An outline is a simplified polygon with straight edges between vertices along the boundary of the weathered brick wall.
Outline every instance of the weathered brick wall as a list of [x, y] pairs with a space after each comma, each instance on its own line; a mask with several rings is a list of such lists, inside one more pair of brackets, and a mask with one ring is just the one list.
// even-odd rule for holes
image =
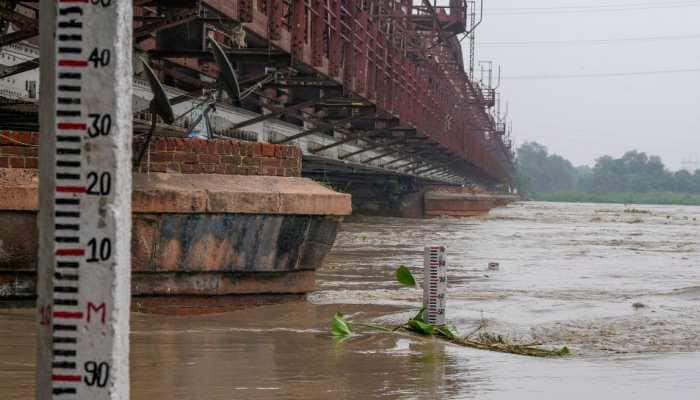
[[[195, 173], [206, 173], [238, 175], [301, 176], [301, 150], [295, 146], [278, 145], [234, 140], [213, 140], [209, 141], [164, 137], [154, 137], [151, 142], [150, 151], [145, 154], [137, 172], [162, 172], [190, 174]], [[38, 168], [38, 150], [39, 134], [32, 132], [0, 131], [0, 168]], [[143, 137], [134, 139], [134, 153], [137, 154], [143, 144]]]
[[35, 133], [8, 131], [0, 131], [0, 168], [27, 168], [34, 169], [38, 168], [38, 153], [39, 135]]
[[[238, 175], [297, 176], [301, 176], [301, 151], [298, 147], [232, 140], [199, 140], [159, 137], [154, 137], [150, 146], [150, 152], [145, 154], [139, 169], [140, 172], [203, 173]], [[137, 140], [134, 147], [134, 154], [141, 148], [141, 142]]]

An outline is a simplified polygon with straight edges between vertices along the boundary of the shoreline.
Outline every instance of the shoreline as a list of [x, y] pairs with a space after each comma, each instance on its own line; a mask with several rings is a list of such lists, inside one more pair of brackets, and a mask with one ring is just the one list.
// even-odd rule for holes
[[561, 193], [541, 194], [532, 195], [529, 199], [531, 201], [569, 203], [617, 204], [638, 205], [668, 205], [691, 206], [700, 206], [700, 194], [694, 194], [663, 192], [637, 193], [610, 193], [602, 194], [571, 192], [565, 192]]

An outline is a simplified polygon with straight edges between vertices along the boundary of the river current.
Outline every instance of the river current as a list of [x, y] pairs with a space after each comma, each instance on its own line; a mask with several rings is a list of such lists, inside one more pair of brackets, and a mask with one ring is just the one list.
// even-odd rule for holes
[[[377, 218], [354, 218], [345, 222], [325, 266], [317, 274], [317, 290], [304, 301], [237, 310], [228, 313], [192, 316], [132, 314], [131, 378], [133, 400], [185, 399], [553, 399], [605, 399], [628, 400], [651, 399], [700, 399], [700, 207], [603, 205], [550, 203], [520, 203], [493, 211], [485, 218], [416, 220]], [[468, 349], [431, 339], [382, 333], [357, 335], [341, 343], [328, 335], [329, 320], [337, 310], [355, 319], [390, 324], [401, 324], [420, 308], [421, 291], [398, 287], [392, 275], [401, 263], [410, 266], [420, 281], [424, 246], [435, 244], [446, 246], [449, 275], [447, 321], [463, 334], [480, 327], [520, 343], [540, 342], [546, 347], [569, 346], [573, 355], [559, 359], [540, 359]], [[34, 313], [30, 308], [0, 309], [0, 400], [31, 399], [34, 395]], [[501, 264], [498, 271], [487, 270], [489, 261]]]

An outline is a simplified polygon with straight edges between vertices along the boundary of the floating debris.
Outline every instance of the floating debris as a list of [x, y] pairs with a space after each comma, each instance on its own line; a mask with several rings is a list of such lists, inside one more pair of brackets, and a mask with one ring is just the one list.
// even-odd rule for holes
[[651, 214], [651, 211], [647, 210], [643, 210], [634, 208], [628, 208], [623, 211], [624, 213], [633, 214]]
[[[412, 318], [402, 325], [394, 326], [385, 326], [371, 323], [347, 321], [342, 313], [336, 313], [332, 319], [330, 331], [333, 336], [341, 341], [347, 340], [354, 332], [353, 328], [363, 328], [373, 331], [379, 331], [399, 335], [409, 333], [424, 337], [432, 337], [465, 347], [491, 351], [536, 357], [561, 357], [571, 354], [567, 346], [557, 349], [544, 349], [540, 347], [541, 343], [520, 344], [512, 342], [501, 335], [494, 334], [482, 331], [486, 325], [483, 321], [476, 330], [464, 337], [460, 337], [455, 328], [447, 325], [437, 325], [429, 323], [426, 319], [426, 311], [424, 307]], [[396, 278], [403, 286], [415, 287], [417, 282], [407, 267], [402, 265], [396, 270]], [[479, 333], [475, 338], [471, 337]]]

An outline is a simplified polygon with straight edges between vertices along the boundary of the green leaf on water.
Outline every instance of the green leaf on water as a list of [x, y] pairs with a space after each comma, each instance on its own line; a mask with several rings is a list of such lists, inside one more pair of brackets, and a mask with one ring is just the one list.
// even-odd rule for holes
[[446, 325], [442, 325], [440, 326], [436, 326], [435, 329], [435, 335], [443, 337], [449, 340], [456, 340], [458, 336], [457, 335], [453, 329]]
[[422, 308], [412, 319], [412, 320], [416, 320], [425, 323], [427, 323], [426, 318], [426, 308]]
[[414, 287], [416, 286], [416, 281], [413, 275], [410, 271], [405, 265], [401, 265], [396, 271], [396, 278], [398, 282], [405, 286]]
[[558, 352], [559, 355], [562, 356], [569, 355], [570, 353], [570, 351], [567, 346], [563, 346]]
[[331, 325], [331, 335], [338, 337], [344, 337], [349, 336], [352, 332], [349, 325], [345, 320], [343, 314], [338, 312], [334, 316]]
[[419, 334], [427, 336], [432, 336], [435, 329], [433, 325], [419, 320], [412, 319], [408, 321], [408, 325], [409, 329]]

